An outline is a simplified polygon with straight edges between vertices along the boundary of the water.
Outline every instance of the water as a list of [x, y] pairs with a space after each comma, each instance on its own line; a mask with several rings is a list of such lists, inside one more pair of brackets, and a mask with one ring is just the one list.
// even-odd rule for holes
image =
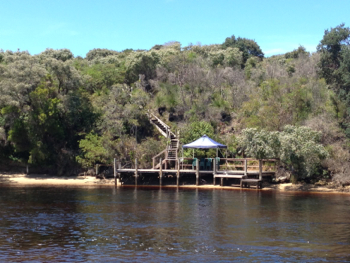
[[190, 261], [219, 262], [341, 262], [350, 261], [350, 195], [330, 194], [304, 194], [230, 190], [198, 190], [194, 189], [182, 190], [171, 189], [97, 188], [0, 187], [0, 261], [49, 262], [55, 261], [66, 262], [114, 262], [118, 261], [127, 262], [143, 261], [154, 262], [186, 262]]

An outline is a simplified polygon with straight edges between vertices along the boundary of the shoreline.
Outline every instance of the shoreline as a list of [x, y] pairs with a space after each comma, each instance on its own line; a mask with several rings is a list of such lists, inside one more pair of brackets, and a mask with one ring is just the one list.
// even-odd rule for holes
[[[53, 176], [45, 174], [32, 174], [28, 175], [21, 173], [0, 173], [0, 185], [23, 186], [99, 186], [106, 185], [115, 186], [115, 182], [114, 178], [110, 179], [98, 179], [93, 176], [70, 176], [72, 177], [64, 176], [60, 177], [56, 176]], [[120, 186], [119, 180], [117, 180], [117, 186]]]
[[[94, 187], [98, 186], [115, 187], [115, 182], [114, 178], [103, 179], [99, 179], [93, 176], [60, 177], [43, 174], [32, 174], [28, 175], [21, 173], [0, 173], [0, 186], [4, 185], [15, 186], [30, 186], [71, 187]], [[274, 184], [264, 185], [260, 191], [292, 192], [309, 193], [327, 193], [346, 194], [350, 194], [350, 186], [339, 188], [330, 188], [323, 186], [319, 186], [311, 184], [298, 184], [294, 185], [291, 183], [285, 183], [281, 184]], [[186, 189], [217, 189], [238, 190], [242, 190], [241, 188], [232, 186], [206, 185], [194, 186], [196, 185], [180, 185], [179, 188]], [[139, 185], [138, 188], [158, 188], [158, 185]], [[165, 185], [161, 188], [178, 188], [174, 185]], [[244, 188], [244, 190], [257, 190], [254, 188]], [[117, 178], [117, 186], [120, 187], [122, 186]], [[132, 185], [126, 185], [122, 187], [135, 187]]]

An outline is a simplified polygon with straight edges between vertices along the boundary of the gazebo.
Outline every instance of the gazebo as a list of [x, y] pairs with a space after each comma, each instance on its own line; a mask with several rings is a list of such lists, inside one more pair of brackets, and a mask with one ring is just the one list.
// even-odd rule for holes
[[219, 143], [215, 141], [206, 135], [203, 135], [203, 136], [196, 140], [190, 143], [186, 144], [181, 147], [185, 148], [202, 149], [215, 149], [223, 148], [227, 148], [227, 146]]
[[227, 146], [217, 142], [206, 135], [203, 135], [203, 136], [196, 140], [190, 143], [183, 145], [182, 148], [201, 149], [216, 149], [216, 157], [218, 157], [218, 152], [219, 148], [227, 148]]

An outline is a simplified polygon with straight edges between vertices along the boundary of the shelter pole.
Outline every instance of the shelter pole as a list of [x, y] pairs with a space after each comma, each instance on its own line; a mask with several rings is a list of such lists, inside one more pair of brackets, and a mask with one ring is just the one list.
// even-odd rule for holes
[[159, 181], [160, 187], [162, 184], [162, 178], [163, 174], [162, 167], [162, 158], [160, 158], [160, 164], [159, 177]]
[[214, 159], [213, 166], [213, 184], [215, 187], [216, 183], [215, 181], [216, 177], [215, 179], [216, 169], [216, 159]]
[[184, 151], [182, 147], [182, 170], [183, 170], [184, 158], [184, 152], [183, 151]]
[[[119, 161], [118, 164], [118, 170], [121, 170], [121, 161]], [[120, 172], [117, 174], [120, 182], [121, 184], [121, 173]]]
[[216, 157], [218, 157], [218, 148], [216, 148]]
[[200, 185], [199, 184], [199, 161], [197, 157], [196, 162], [196, 186]]

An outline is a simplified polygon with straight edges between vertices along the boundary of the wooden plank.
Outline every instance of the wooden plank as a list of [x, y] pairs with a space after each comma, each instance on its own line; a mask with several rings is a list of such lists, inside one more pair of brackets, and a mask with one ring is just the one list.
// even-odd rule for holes
[[242, 179], [243, 182], [259, 182], [262, 180], [258, 179]]
[[[244, 174], [244, 171], [235, 171], [230, 170], [226, 171], [216, 171], [217, 174]], [[143, 173], [159, 173], [159, 169], [138, 169], [138, 174]], [[128, 168], [122, 169], [118, 168], [116, 173], [134, 173], [136, 169], [132, 169]], [[191, 173], [195, 174], [197, 170], [187, 169], [181, 170], [180, 168], [180, 173]], [[163, 169], [163, 173], [177, 173], [177, 170], [173, 169], [166, 169], [168, 170]], [[263, 176], [272, 175], [276, 173], [273, 171], [272, 171], [261, 172]], [[249, 175], [259, 175], [259, 171], [247, 171], [248, 176]], [[208, 171], [200, 170], [199, 173], [202, 174], [211, 174], [214, 172], [212, 171]]]
[[259, 160], [259, 180], [262, 180], [262, 165], [263, 161], [261, 160]]
[[230, 175], [226, 174], [228, 175], [224, 174], [215, 174], [214, 176], [214, 180], [216, 178], [237, 178], [239, 179], [243, 177], [245, 175]]
[[121, 163], [119, 160], [118, 165], [117, 175], [120, 181], [122, 180], [120, 180], [121, 178], [121, 173], [118, 172], [118, 170], [121, 170]]

